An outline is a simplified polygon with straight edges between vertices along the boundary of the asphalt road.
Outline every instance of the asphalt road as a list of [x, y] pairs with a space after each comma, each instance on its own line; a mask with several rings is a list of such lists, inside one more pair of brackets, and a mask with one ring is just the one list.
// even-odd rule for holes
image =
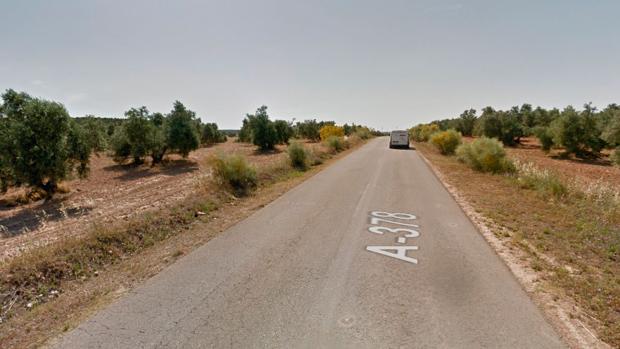
[[67, 334], [55, 345], [60, 348], [411, 348], [564, 348], [563, 343], [522, 289], [508, 269], [495, 254], [417, 153], [413, 150], [389, 150], [387, 137], [374, 140], [308, 180], [168, 268]]

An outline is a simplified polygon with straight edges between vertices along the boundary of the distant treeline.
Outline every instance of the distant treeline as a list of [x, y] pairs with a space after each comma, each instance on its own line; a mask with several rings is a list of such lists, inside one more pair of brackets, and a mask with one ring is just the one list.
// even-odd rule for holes
[[498, 139], [506, 146], [514, 146], [520, 143], [522, 137], [531, 136], [537, 137], [540, 141], [544, 150], [548, 151], [555, 147], [564, 149], [566, 154], [573, 154], [579, 157], [597, 157], [604, 148], [617, 148], [614, 156], [619, 156], [620, 148], [620, 106], [612, 103], [600, 111], [589, 103], [584, 105], [583, 110], [579, 111], [572, 106], [568, 106], [561, 110], [556, 108], [546, 109], [539, 107], [534, 108], [529, 104], [513, 107], [508, 110], [497, 110], [489, 106], [482, 109], [481, 113], [478, 117], [476, 110], [472, 109], [465, 110], [459, 117], [434, 121], [428, 124], [421, 124], [412, 128], [410, 132], [413, 139], [419, 141], [426, 141], [434, 131], [453, 129], [458, 131], [465, 136], [484, 136]]
[[[125, 118], [96, 117], [92, 115], [72, 119], [62, 104], [55, 102], [32, 97], [26, 93], [10, 89], [3, 93], [0, 108], [0, 194], [12, 186], [18, 187], [24, 185], [41, 190], [49, 197], [57, 190], [58, 183], [74, 172], [83, 177], [89, 173], [90, 153], [108, 151], [118, 163], [132, 162], [142, 164], [148, 157], [153, 165], [161, 162], [167, 154], [178, 154], [184, 157], [201, 146], [206, 146], [226, 141], [228, 136], [237, 136], [239, 141], [253, 143], [263, 150], [273, 149], [275, 145], [288, 143], [291, 137], [305, 138], [318, 142], [322, 126], [335, 126], [335, 122], [310, 120], [294, 123], [283, 120], [270, 121], [266, 106], [260, 107], [255, 114], [246, 114], [241, 130], [219, 130], [217, 123], [203, 123], [196, 113], [179, 101], [175, 101], [169, 113], [151, 112], [144, 106], [130, 109], [125, 112]], [[378, 133], [364, 126], [345, 124], [342, 128], [345, 135], [357, 134], [361, 139]]]

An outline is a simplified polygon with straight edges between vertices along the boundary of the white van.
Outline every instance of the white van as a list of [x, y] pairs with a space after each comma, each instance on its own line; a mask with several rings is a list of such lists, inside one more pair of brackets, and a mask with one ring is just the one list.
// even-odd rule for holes
[[396, 130], [391, 132], [390, 139], [389, 148], [403, 148], [408, 149], [409, 147], [409, 138], [408, 131], [402, 130]]

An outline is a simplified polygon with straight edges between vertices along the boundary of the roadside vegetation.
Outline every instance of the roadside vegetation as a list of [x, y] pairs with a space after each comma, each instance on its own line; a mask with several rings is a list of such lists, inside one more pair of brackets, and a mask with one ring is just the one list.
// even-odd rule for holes
[[568, 106], [561, 110], [556, 108], [548, 110], [540, 107], [534, 108], [529, 104], [513, 107], [509, 110], [497, 110], [489, 106], [482, 109], [480, 116], [476, 116], [476, 110], [470, 109], [466, 110], [457, 118], [439, 120], [426, 124], [417, 125], [410, 130], [410, 137], [416, 142], [427, 142], [431, 135], [439, 131], [454, 129], [466, 137], [470, 136], [495, 138], [507, 146], [518, 146], [524, 137], [537, 137], [544, 151], [559, 150], [559, 155], [565, 158], [576, 157], [582, 159], [597, 159], [606, 157], [610, 154], [609, 160], [617, 165], [618, 153], [620, 149], [620, 106], [612, 103], [600, 111], [589, 103], [583, 106], [583, 110], [579, 111], [572, 106]]
[[[45, 337], [38, 326], [23, 328], [22, 322], [39, 323], [37, 309], [54, 309], [54, 303], [66, 292], [77, 292], [91, 280], [117, 265], [127, 264], [155, 246], [171, 244], [194, 225], [208, 222], [211, 213], [224, 207], [233, 213], [236, 205], [247, 200], [262, 200], [257, 197], [265, 188], [297, 178], [344, 150], [372, 137], [379, 132], [357, 125], [336, 126], [334, 122], [310, 120], [294, 123], [270, 119], [265, 105], [246, 117], [240, 130], [220, 130], [215, 123], [202, 123], [195, 113], [177, 100], [169, 113], [150, 112], [146, 107], [130, 108], [123, 118], [101, 118], [90, 115], [82, 118], [71, 118], [61, 104], [34, 98], [8, 89], [0, 106], [0, 173], [0, 204], [7, 208], [0, 213], [0, 238], [5, 241], [16, 240], [19, 248], [0, 256], [0, 346], [29, 341], [25, 336]], [[338, 130], [336, 138], [339, 145], [333, 148], [321, 139], [321, 129], [326, 126]], [[83, 196], [90, 207], [98, 207], [96, 216], [93, 209], [67, 206], [75, 196]], [[115, 213], [108, 216], [100, 209], [108, 197], [113, 197]], [[87, 177], [93, 160], [96, 165], [96, 176], [114, 176], [113, 181]], [[56, 309], [61, 312], [46, 320], [55, 323], [63, 323], [57, 318], [70, 313], [74, 309]], [[131, 198], [134, 185], [145, 189], [144, 198]], [[16, 194], [25, 191], [29, 196], [13, 201]], [[106, 196], [91, 196], [94, 188]], [[238, 142], [228, 141], [229, 137], [236, 138]], [[71, 227], [63, 224], [71, 220]], [[92, 180], [93, 185], [83, 186]]]
[[460, 133], [452, 129], [450, 130], [435, 133], [429, 138], [430, 143], [434, 145], [442, 154], [447, 155], [454, 154], [457, 148], [462, 142], [462, 137]]
[[[620, 174], [620, 169], [610, 168], [610, 164], [617, 164], [618, 130], [620, 115], [618, 106], [613, 104], [601, 111], [587, 104], [581, 112], [571, 108], [546, 110], [525, 105], [506, 111], [496, 111], [488, 106], [478, 118], [474, 109], [467, 110], [458, 118], [437, 121], [412, 128], [410, 134], [418, 149], [435, 165], [445, 178], [477, 211], [496, 225], [495, 235], [527, 254], [529, 267], [537, 273], [543, 290], [555, 294], [554, 299], [567, 297], [580, 305], [569, 314], [594, 328], [602, 339], [613, 346], [620, 346], [620, 186], [616, 180]], [[449, 134], [466, 136], [453, 154], [450, 150], [454, 144], [445, 141]], [[596, 171], [591, 167], [599, 167], [599, 172], [611, 173], [608, 177], [580, 176], [585, 170]], [[549, 160], [544, 162], [533, 154], [537, 150], [548, 154]], [[539, 142], [532, 143], [534, 136]]]

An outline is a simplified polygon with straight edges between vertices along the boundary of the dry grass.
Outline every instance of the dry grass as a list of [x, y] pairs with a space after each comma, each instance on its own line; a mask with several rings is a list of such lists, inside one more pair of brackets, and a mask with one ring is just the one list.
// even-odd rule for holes
[[507, 234], [513, 245], [527, 252], [531, 257], [530, 266], [540, 272], [542, 279], [574, 299], [583, 308], [583, 321], [595, 328], [601, 338], [613, 346], [620, 346], [620, 208], [617, 189], [612, 183], [585, 186], [581, 183], [568, 181], [551, 170], [541, 169], [529, 163], [519, 162], [519, 175], [493, 175], [473, 171], [452, 157], [442, 156], [428, 144], [416, 144], [417, 148], [443, 173], [446, 178], [477, 211], [507, 230]]

